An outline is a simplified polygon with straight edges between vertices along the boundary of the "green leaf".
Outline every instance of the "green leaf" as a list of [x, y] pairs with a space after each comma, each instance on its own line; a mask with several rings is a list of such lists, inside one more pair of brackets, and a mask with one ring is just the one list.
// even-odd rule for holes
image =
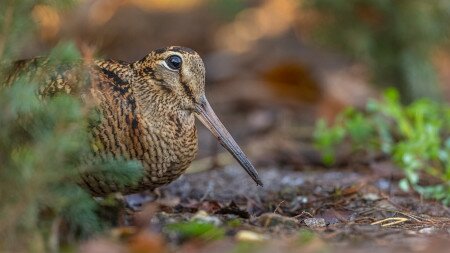
[[[401, 188], [407, 191], [411, 187], [424, 196], [442, 200], [447, 203], [443, 196], [447, 191], [446, 184], [450, 184], [450, 145], [449, 130], [450, 114], [448, 105], [425, 99], [418, 100], [407, 106], [401, 105], [399, 93], [392, 88], [385, 91], [381, 101], [370, 100], [367, 105], [367, 113], [348, 108], [337, 116], [334, 125], [328, 126], [324, 120], [317, 121], [314, 136], [315, 147], [321, 152], [324, 163], [329, 164], [334, 162], [336, 149], [345, 141], [351, 143], [354, 147], [373, 152], [382, 152], [390, 156], [397, 166], [404, 171], [406, 178], [398, 182]], [[421, 172], [438, 179], [439, 183], [430, 188], [419, 186]]]
[[406, 192], [409, 191], [410, 188], [409, 183], [407, 179], [402, 179], [399, 181], [399, 185], [400, 189]]
[[188, 239], [193, 238], [199, 238], [205, 240], [217, 240], [222, 238], [225, 234], [225, 230], [221, 228], [215, 226], [214, 224], [196, 221], [191, 221], [183, 223], [177, 223], [168, 225], [168, 230], [180, 234], [184, 238]]

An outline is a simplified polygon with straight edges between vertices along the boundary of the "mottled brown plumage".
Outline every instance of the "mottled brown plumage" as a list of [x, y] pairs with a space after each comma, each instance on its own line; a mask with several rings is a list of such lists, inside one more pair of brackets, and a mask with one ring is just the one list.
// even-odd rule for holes
[[[194, 159], [197, 152], [197, 134], [195, 126], [195, 114], [206, 125], [219, 140], [235, 157], [258, 184], [262, 185], [254, 168], [217, 118], [207, 102], [204, 89], [205, 81], [205, 68], [200, 56], [190, 49], [181, 47], [170, 47], [154, 51], [141, 60], [133, 63], [128, 63], [110, 60], [95, 61], [87, 66], [91, 86], [80, 92], [82, 96], [91, 97], [101, 114], [100, 122], [91, 128], [92, 140], [92, 148], [95, 156], [103, 158], [118, 157], [137, 160], [143, 163], [145, 171], [143, 179], [134, 186], [119, 187], [117, 183], [96, 174], [82, 174], [82, 184], [95, 195], [102, 196], [112, 192], [133, 193], [148, 189], [152, 189], [171, 182], [180, 176]], [[47, 84], [40, 91], [40, 95], [45, 96], [59, 92], [74, 93], [77, 80], [74, 68], [69, 66], [61, 66], [57, 73], [49, 76], [46, 80]], [[21, 65], [33, 65], [33, 61], [17, 63]]]

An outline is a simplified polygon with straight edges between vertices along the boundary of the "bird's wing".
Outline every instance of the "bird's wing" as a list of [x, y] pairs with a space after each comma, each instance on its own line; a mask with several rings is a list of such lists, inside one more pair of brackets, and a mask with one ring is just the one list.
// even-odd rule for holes
[[16, 82], [24, 81], [28, 83], [34, 83], [38, 85], [38, 93], [40, 97], [47, 97], [62, 93], [69, 94], [79, 94], [86, 86], [89, 80], [89, 75], [87, 70], [81, 62], [62, 62], [55, 64], [44, 58], [34, 58], [32, 59], [16, 61], [12, 66], [7, 75], [4, 85], [8, 86], [12, 85]]
[[40, 97], [49, 97], [63, 93], [73, 95], [85, 95], [94, 91], [99, 92], [118, 93], [114, 95], [124, 95], [129, 92], [130, 80], [132, 73], [128, 63], [110, 60], [100, 60], [88, 63], [84, 63], [80, 61], [75, 62], [54, 64], [45, 58], [32, 58], [34, 59], [22, 60], [15, 62], [10, 70], [6, 79], [4, 85], [9, 86], [20, 80], [28, 82], [34, 81], [39, 84], [39, 88], [38, 92]]

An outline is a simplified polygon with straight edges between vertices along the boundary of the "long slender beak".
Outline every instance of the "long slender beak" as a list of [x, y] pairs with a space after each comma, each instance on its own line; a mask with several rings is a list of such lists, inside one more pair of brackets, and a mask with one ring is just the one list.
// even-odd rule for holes
[[263, 186], [263, 184], [259, 177], [258, 173], [247, 157], [223, 125], [214, 112], [206, 98], [202, 97], [201, 103], [196, 106], [197, 116], [199, 119], [210, 131], [218, 140], [220, 144], [226, 148], [240, 164], [250, 176], [256, 183], [258, 185]]

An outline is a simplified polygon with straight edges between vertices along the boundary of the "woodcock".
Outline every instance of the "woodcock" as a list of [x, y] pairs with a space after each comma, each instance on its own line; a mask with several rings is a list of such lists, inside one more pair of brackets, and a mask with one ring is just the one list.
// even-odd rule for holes
[[[218, 140], [237, 160], [258, 186], [263, 185], [256, 170], [215, 114], [205, 95], [205, 68], [202, 60], [196, 52], [188, 48], [174, 46], [153, 51], [141, 60], [132, 63], [110, 60], [100, 60], [90, 63], [88, 67], [90, 83], [88, 94], [93, 97], [101, 116], [99, 123], [94, 126], [91, 131], [94, 155], [98, 157], [119, 157], [141, 161], [145, 171], [143, 178], [134, 185], [121, 186], [113, 180], [105, 178], [97, 174], [83, 174], [81, 182], [94, 196], [102, 196], [114, 192], [129, 194], [159, 187], [175, 180], [183, 173], [194, 159], [198, 148], [198, 141], [195, 123], [195, 115], [207, 127]], [[41, 95], [61, 91], [73, 94], [73, 88], [68, 80], [73, 77], [70, 70], [57, 75], [41, 89]]]

